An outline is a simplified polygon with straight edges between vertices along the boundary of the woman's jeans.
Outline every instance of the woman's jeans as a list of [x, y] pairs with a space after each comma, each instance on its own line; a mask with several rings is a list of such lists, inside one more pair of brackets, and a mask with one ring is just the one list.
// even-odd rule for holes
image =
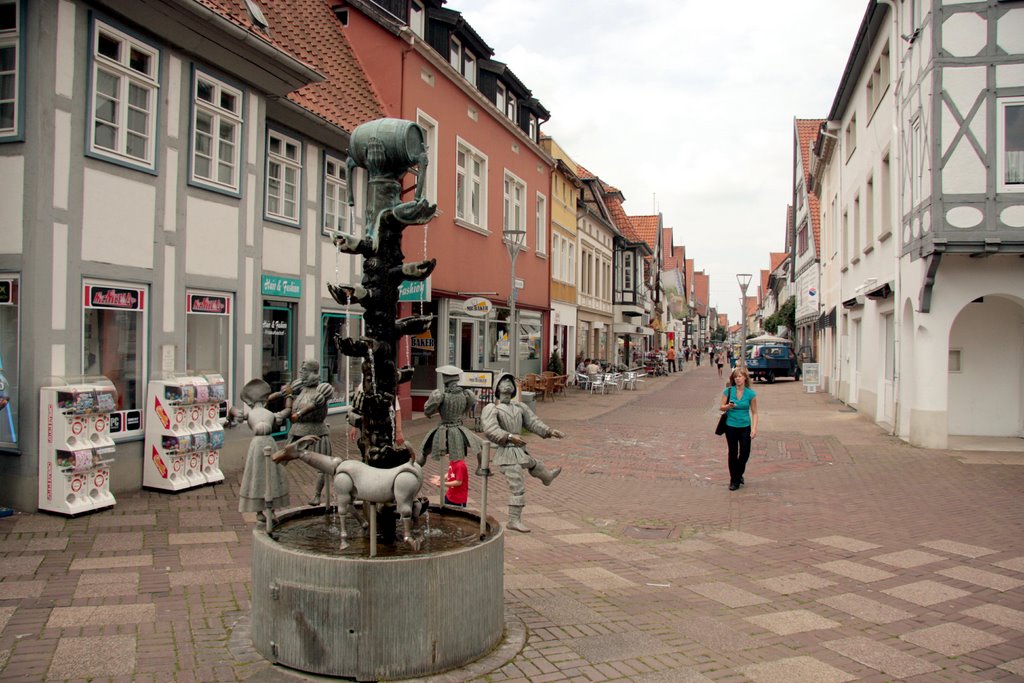
[[728, 447], [728, 463], [731, 483], [738, 484], [743, 480], [746, 464], [749, 458], [751, 445], [751, 426], [739, 427], [726, 426], [726, 436]]

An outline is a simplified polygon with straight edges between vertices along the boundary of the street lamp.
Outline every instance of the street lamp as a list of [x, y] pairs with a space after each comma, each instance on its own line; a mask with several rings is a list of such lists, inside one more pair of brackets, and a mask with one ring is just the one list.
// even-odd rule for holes
[[509, 302], [510, 311], [509, 324], [510, 372], [514, 377], [518, 377], [519, 333], [516, 317], [516, 260], [519, 253], [522, 249], [526, 234], [526, 230], [508, 228], [502, 231], [511, 261], [511, 282]]
[[736, 276], [742, 293], [741, 300], [741, 311], [742, 323], [741, 340], [742, 338], [741, 354], [739, 364], [746, 368], [746, 350], [747, 328], [746, 303], [746, 292], [752, 278], [752, 275], [748, 273], [741, 273]]

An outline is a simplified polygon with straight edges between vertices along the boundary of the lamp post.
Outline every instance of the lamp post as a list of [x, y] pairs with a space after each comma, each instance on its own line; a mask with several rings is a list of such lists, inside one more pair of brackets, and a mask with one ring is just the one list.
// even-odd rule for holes
[[511, 282], [509, 302], [510, 311], [509, 324], [510, 372], [514, 377], [518, 377], [519, 333], [516, 317], [516, 260], [519, 253], [522, 249], [526, 234], [526, 230], [508, 228], [502, 231], [511, 261]]
[[739, 361], [739, 365], [746, 367], [746, 350], [747, 328], [746, 303], [746, 294], [752, 275], [748, 273], [742, 273], [736, 275], [741, 291], [741, 316], [742, 320], [741, 343], [741, 355]]

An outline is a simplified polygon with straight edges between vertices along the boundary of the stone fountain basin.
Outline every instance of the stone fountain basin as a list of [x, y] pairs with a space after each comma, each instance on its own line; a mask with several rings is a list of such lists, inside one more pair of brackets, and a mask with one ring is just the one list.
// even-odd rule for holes
[[[252, 636], [254, 647], [270, 661], [311, 673], [369, 681], [416, 677], [461, 667], [489, 653], [501, 642], [504, 626], [503, 579], [503, 527], [489, 516], [487, 538], [475, 545], [448, 551], [383, 558], [331, 556], [286, 547], [269, 536], [261, 526], [253, 531], [252, 570]], [[278, 513], [279, 522], [322, 513], [323, 508], [296, 508]], [[443, 516], [462, 516], [479, 522], [479, 516], [469, 511], [445, 508]], [[440, 508], [431, 505], [431, 515], [442, 515]]]

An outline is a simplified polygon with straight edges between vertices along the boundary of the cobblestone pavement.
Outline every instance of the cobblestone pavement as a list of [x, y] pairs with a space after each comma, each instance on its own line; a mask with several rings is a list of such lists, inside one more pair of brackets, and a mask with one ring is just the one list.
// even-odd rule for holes
[[[533, 455], [565, 470], [549, 489], [530, 479], [524, 518], [533, 534], [506, 532], [505, 579], [508, 640], [499, 650], [465, 669], [433, 678], [438, 681], [834, 682], [847, 681], [1024, 681], [1024, 453], [983, 454], [915, 449], [888, 435], [826, 394], [807, 394], [793, 381], [757, 386], [762, 420], [743, 489], [729, 493], [723, 439], [712, 434], [722, 382], [713, 368], [688, 366], [685, 373], [645, 381], [637, 391], [594, 396], [579, 391], [538, 405], [540, 418], [569, 434], [564, 441], [530, 438]], [[122, 495], [112, 510], [75, 519], [28, 513], [0, 520], [0, 681], [294, 681], [305, 677], [271, 666], [254, 651], [248, 639], [252, 516], [237, 513], [237, 474], [227, 484], [169, 495], [152, 492]], [[312, 469], [290, 465], [293, 504], [307, 499], [313, 482]], [[421, 419], [406, 425], [406, 435], [416, 444], [432, 423]], [[494, 477], [490, 499], [502, 505], [507, 492], [502, 477]], [[440, 473], [440, 464], [430, 462], [427, 474]], [[480, 491], [473, 480], [471, 505]], [[503, 505], [490, 511], [504, 519]]]

